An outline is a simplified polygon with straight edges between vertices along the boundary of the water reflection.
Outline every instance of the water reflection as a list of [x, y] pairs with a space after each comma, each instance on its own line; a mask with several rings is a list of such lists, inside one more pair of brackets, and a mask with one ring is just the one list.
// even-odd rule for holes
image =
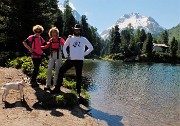
[[[135, 125], [140, 126], [146, 122], [148, 126], [154, 126], [158, 122], [159, 125], [174, 124], [178, 121], [178, 112], [180, 100], [179, 98], [180, 94], [180, 86], [179, 88], [180, 80], [179, 76], [180, 72], [180, 65], [160, 64], [153, 64], [131, 63], [125, 63], [114, 61], [114, 62], [95, 60], [90, 61], [85, 61], [84, 70], [84, 74], [90, 76], [92, 79], [92, 85], [89, 89], [91, 96], [91, 106], [96, 109], [102, 111], [111, 115], [124, 116], [123, 120], [124, 124], [131, 125]], [[92, 113], [93, 116], [93, 110]]]

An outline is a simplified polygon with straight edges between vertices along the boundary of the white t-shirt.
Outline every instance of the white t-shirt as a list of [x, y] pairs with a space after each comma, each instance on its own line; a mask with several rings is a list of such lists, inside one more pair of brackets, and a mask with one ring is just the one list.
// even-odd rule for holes
[[[89, 54], [93, 49], [93, 47], [89, 41], [84, 37], [80, 36], [82, 37], [71, 36], [73, 37], [68, 38], [65, 43], [63, 47], [63, 51], [65, 58], [68, 57], [68, 55], [67, 50], [66, 50], [69, 45], [70, 49], [70, 53], [69, 56], [72, 61], [73, 60], [84, 60], [84, 56]], [[86, 51], [85, 48], [87, 45], [88, 49]]]

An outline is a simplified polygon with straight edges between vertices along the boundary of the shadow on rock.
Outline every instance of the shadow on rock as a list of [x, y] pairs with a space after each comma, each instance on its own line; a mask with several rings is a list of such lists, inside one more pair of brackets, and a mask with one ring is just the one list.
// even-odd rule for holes
[[51, 110], [51, 115], [59, 117], [59, 116], [63, 116], [63, 113], [56, 111], [57, 108], [66, 109], [68, 109], [73, 115], [78, 117], [80, 118], [84, 118], [84, 115], [86, 112], [87, 111], [80, 107], [80, 104], [86, 106], [88, 105], [88, 101], [82, 97], [78, 98], [77, 98], [76, 94], [67, 92], [69, 93], [62, 92], [58, 94], [55, 94], [53, 95], [48, 92], [46, 92], [39, 87], [35, 87], [37, 88], [34, 88], [36, 97], [37, 97], [37, 102], [34, 103], [32, 107], [35, 109], [44, 110]]
[[35, 93], [37, 100], [37, 102], [33, 104], [33, 106], [32, 107], [36, 109], [52, 109], [50, 108], [54, 107], [53, 97], [50, 93], [43, 90], [39, 87], [34, 87], [36, 88], [32, 88], [36, 91]]
[[64, 114], [60, 112], [55, 109], [52, 109], [51, 114], [52, 115], [58, 117], [60, 117], [64, 115]]
[[79, 106], [77, 106], [72, 109], [71, 110], [71, 114], [79, 118], [84, 118], [84, 115], [88, 113], [89, 110], [87, 110], [89, 109], [84, 106], [83, 108], [80, 104]]
[[38, 87], [36, 87], [35, 89], [34, 87], [36, 98], [37, 96], [37, 102], [33, 104], [33, 108], [38, 109], [44, 109], [61, 108], [73, 108], [78, 105], [81, 104], [85, 105], [86, 106], [88, 105], [88, 101], [82, 97], [78, 98], [77, 99], [77, 95], [73, 93], [69, 92], [65, 93], [66, 92], [62, 92], [58, 94], [55, 94], [53, 95], [48, 92], [45, 91]]

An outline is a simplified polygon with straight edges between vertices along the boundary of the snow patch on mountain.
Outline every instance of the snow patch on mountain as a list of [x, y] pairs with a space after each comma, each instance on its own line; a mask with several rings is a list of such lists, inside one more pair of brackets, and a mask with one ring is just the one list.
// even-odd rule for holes
[[[76, 20], [80, 22], [81, 20], [81, 16], [77, 11], [73, 4], [70, 2], [69, 1], [69, 5], [72, 9], [72, 13]], [[64, 12], [65, 10], [65, 8], [62, 3], [58, 2], [58, 6], [61, 11]]]
[[135, 30], [139, 29], [143, 29], [147, 32], [145, 33], [157, 34], [163, 31], [165, 29], [157, 23], [153, 18], [149, 16], [145, 16], [141, 15], [138, 13], [132, 13], [130, 14], [126, 14], [119, 18], [115, 24], [114, 24], [110, 27], [103, 31], [100, 35], [102, 38], [107, 39], [109, 35], [110, 30], [116, 25], [118, 25], [120, 30], [120, 32], [125, 29], [126, 29], [127, 25], [131, 23], [131, 24]]

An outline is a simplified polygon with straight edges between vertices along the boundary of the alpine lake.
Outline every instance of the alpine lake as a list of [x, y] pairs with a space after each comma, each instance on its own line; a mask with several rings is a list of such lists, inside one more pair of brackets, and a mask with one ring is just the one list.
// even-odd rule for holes
[[126, 63], [119, 61], [88, 60], [84, 60], [83, 75], [90, 79], [89, 80], [88, 92], [90, 93], [90, 97], [89, 114], [93, 117], [103, 122], [108, 126], [176, 126], [180, 125], [180, 64], [176, 64], [150, 63]]

